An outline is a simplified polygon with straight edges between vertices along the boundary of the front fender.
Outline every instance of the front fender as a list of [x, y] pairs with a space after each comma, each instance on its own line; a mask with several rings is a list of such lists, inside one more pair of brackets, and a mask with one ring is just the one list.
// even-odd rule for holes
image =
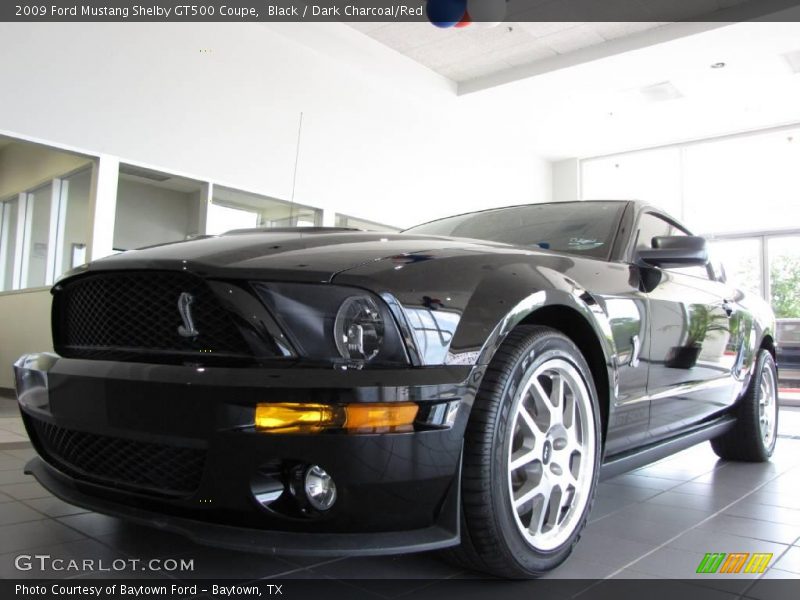
[[344, 271], [335, 277], [335, 283], [367, 288], [384, 297], [394, 309], [402, 327], [415, 331], [416, 351], [421, 365], [440, 364], [481, 365], [488, 363], [507, 334], [535, 311], [548, 306], [566, 306], [586, 320], [600, 343], [606, 362], [612, 371], [609, 380], [614, 382], [616, 348], [603, 298], [584, 288], [579, 282], [603, 280], [608, 274], [603, 270], [613, 268], [609, 263], [552, 253], [505, 248], [477, 251], [467, 248], [441, 250], [391, 257]]

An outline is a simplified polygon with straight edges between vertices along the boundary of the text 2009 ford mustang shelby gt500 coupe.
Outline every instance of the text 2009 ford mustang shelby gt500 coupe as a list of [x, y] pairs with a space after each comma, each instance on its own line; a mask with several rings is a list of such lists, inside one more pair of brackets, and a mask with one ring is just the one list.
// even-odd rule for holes
[[26, 467], [49, 491], [74, 504], [185, 534], [198, 541], [226, 547], [292, 554], [377, 554], [448, 548], [454, 560], [499, 576], [523, 577], [541, 574], [567, 559], [588, 517], [599, 476], [620, 472], [710, 438], [714, 452], [726, 459], [766, 461], [775, 447], [777, 414], [774, 320], [767, 304], [727, 283], [723, 271], [708, 260], [705, 242], [654, 208], [633, 202], [599, 201], [520, 206], [455, 216], [393, 234], [322, 228], [247, 230], [113, 255], [72, 272], [53, 287], [53, 353], [26, 355], [15, 366], [17, 394], [25, 425], [39, 455]]

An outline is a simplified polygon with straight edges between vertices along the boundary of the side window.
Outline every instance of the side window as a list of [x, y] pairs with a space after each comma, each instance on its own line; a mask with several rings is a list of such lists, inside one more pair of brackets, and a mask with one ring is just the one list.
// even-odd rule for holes
[[652, 248], [652, 239], [656, 237], [672, 235], [673, 226], [669, 223], [656, 215], [649, 213], [645, 213], [640, 218], [638, 228], [636, 248], [638, 250]]
[[[688, 233], [657, 215], [650, 213], [645, 213], [640, 217], [638, 229], [636, 249], [647, 249], [652, 248], [652, 238], [660, 236], [686, 236]], [[704, 279], [714, 279], [713, 274], [709, 267], [692, 266], [692, 267], [671, 268], [666, 270], [671, 272], [684, 274]]]

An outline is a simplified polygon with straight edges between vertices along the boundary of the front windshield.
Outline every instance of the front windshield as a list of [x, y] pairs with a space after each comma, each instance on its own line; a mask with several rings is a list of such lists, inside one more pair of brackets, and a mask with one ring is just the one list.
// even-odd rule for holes
[[584, 201], [578, 202], [544, 203], [489, 210], [446, 218], [413, 227], [404, 232], [409, 233], [478, 239], [527, 247], [537, 247], [562, 252], [600, 258], [608, 258], [625, 203], [621, 201]]

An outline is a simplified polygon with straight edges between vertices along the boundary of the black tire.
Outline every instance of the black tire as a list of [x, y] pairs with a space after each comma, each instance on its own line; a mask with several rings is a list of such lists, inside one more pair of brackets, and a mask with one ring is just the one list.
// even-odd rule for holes
[[[582, 354], [572, 341], [554, 329], [541, 326], [520, 326], [509, 334], [488, 367], [477, 395], [465, 433], [462, 479], [462, 510], [461, 545], [447, 553], [450, 560], [468, 568], [504, 578], [529, 578], [538, 576], [558, 566], [569, 556], [585, 525], [594, 499], [601, 452], [601, 432], [597, 394], [589, 368]], [[509, 486], [509, 453], [511, 418], [516, 392], [523, 376], [553, 357], [564, 359], [578, 371], [589, 395], [592, 414], [586, 420], [594, 425], [593, 439], [594, 459], [591, 463], [592, 472], [581, 481], [589, 481], [589, 488], [584, 490], [587, 500], [580, 514], [571, 514], [569, 525], [575, 528], [564, 543], [546, 552], [538, 550], [528, 543], [518, 527], [515, 514], [512, 510]], [[563, 527], [564, 535], [571, 529]], [[541, 464], [548, 465], [548, 458]]]
[[[777, 438], [778, 414], [778, 381], [776, 365], [769, 350], [761, 349], [757, 355], [753, 375], [745, 393], [739, 400], [735, 409], [737, 418], [735, 426], [724, 434], [711, 440], [711, 445], [714, 451], [719, 457], [727, 460], [753, 462], [767, 462], [773, 454]], [[766, 378], [771, 377], [774, 393], [775, 407], [771, 438], [766, 441], [761, 425], [761, 404], [764, 384], [770, 385]]]

